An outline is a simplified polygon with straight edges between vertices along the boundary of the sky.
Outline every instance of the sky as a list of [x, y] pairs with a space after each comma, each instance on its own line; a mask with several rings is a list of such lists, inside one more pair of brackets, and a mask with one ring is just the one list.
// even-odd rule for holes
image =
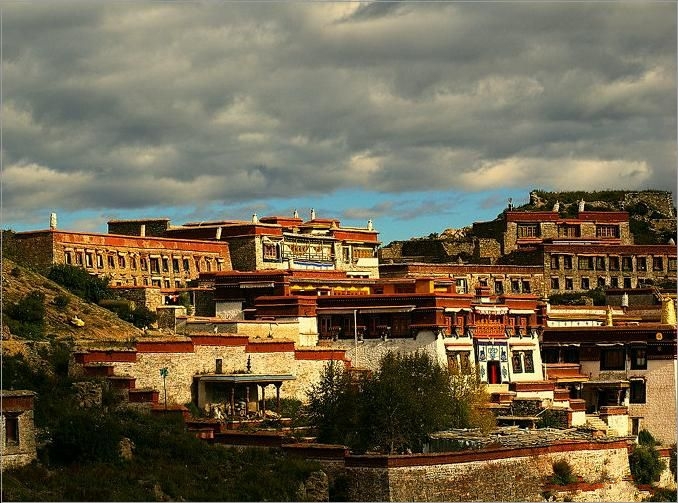
[[314, 207], [318, 218], [338, 218], [346, 226], [365, 226], [371, 218], [383, 244], [495, 218], [512, 198], [515, 205], [527, 203], [530, 189], [558, 190], [659, 189], [676, 192], [676, 19], [676, 2], [268, 2], [168, 1], [58, 2], [0, 0], [2, 23], [2, 177], [2, 227], [18, 231], [48, 228], [50, 212], [56, 212], [62, 230], [104, 232], [109, 219], [168, 217], [176, 225], [191, 221], [291, 215], [295, 208], [304, 219]]

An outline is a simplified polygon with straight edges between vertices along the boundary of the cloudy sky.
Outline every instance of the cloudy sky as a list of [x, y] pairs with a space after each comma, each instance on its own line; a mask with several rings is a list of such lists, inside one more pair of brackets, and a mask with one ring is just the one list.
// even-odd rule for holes
[[3, 142], [2, 227], [23, 230], [46, 228], [51, 210], [59, 214], [59, 228], [104, 232], [110, 218], [169, 217], [173, 223], [291, 213], [295, 207], [305, 217], [312, 206], [319, 217], [339, 217], [344, 225], [363, 225], [371, 218], [385, 243], [496, 217], [511, 196], [516, 204], [527, 202], [529, 189], [664, 189], [676, 191], [676, 2], [595, 3], [381, 2], [365, 3], [243, 2], [4, 2], [0, 2], [2, 17], [2, 138]]

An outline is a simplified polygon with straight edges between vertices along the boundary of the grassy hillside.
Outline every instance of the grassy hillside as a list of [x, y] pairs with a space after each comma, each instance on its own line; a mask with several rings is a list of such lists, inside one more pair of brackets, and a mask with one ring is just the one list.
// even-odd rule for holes
[[[142, 331], [131, 324], [120, 319], [115, 313], [83, 300], [46, 278], [5, 258], [2, 263], [2, 282], [3, 306], [17, 302], [32, 292], [38, 292], [44, 295], [45, 314], [44, 318], [45, 338], [49, 340], [72, 340], [80, 345], [97, 344], [108, 342], [122, 343], [143, 335]], [[2, 336], [3, 340], [2, 351], [10, 354], [22, 350], [22, 339], [10, 331], [5, 314], [3, 318]], [[75, 326], [69, 322], [75, 315], [86, 323], [83, 327]]]

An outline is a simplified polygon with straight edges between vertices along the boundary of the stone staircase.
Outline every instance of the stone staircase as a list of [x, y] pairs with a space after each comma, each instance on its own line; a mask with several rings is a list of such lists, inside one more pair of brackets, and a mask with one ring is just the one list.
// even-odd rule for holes
[[603, 431], [606, 435], [609, 429], [607, 424], [596, 414], [586, 414], [586, 426], [597, 431]]

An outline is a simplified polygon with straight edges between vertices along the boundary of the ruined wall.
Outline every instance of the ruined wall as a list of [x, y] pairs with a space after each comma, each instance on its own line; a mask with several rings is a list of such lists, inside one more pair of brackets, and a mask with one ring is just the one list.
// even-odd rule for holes
[[59, 263], [55, 253], [53, 238], [53, 233], [47, 233], [35, 235], [29, 238], [16, 233], [12, 239], [15, 245], [14, 249], [20, 259], [20, 263], [29, 265], [41, 272], [45, 272], [55, 263]]
[[515, 449], [501, 449], [473, 452], [462, 452], [412, 456], [391, 456], [387, 463], [382, 459], [380, 463], [358, 456], [346, 458], [347, 473], [351, 482], [350, 501], [543, 501], [544, 484], [553, 472], [552, 463], [565, 458], [584, 482], [597, 485], [593, 491], [579, 493], [580, 501], [640, 501], [642, 495], [628, 480], [630, 473], [627, 450], [624, 441], [605, 444], [588, 443], [576, 444], [558, 444], [547, 447]]
[[495, 264], [502, 254], [500, 242], [494, 238], [479, 238], [475, 240], [473, 254], [474, 261], [481, 262], [485, 259], [491, 264]]

